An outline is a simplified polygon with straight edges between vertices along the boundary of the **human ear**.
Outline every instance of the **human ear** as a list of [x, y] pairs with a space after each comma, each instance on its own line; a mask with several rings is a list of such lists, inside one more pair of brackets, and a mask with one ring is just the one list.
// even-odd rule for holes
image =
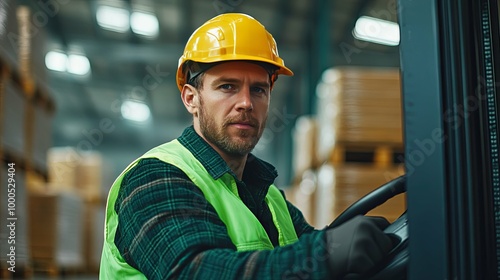
[[185, 107], [186, 107], [187, 111], [193, 115], [197, 115], [199, 102], [198, 101], [198, 97], [199, 93], [196, 88], [189, 84], [185, 84], [182, 89], [181, 92], [181, 98]]

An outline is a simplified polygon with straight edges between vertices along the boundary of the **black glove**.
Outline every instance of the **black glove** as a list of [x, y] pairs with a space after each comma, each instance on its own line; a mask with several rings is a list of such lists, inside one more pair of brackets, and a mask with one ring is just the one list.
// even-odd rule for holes
[[385, 218], [364, 216], [359, 215], [334, 228], [328, 228], [326, 231], [326, 240], [328, 248], [329, 260], [329, 265], [334, 279], [342, 279], [345, 275], [353, 273], [356, 274], [362, 274], [373, 268], [377, 264], [386, 256], [394, 246], [391, 236], [382, 231], [390, 224]]

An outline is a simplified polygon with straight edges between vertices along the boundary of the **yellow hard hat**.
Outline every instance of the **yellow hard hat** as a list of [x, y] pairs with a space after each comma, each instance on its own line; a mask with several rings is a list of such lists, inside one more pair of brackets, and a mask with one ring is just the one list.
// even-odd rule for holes
[[210, 63], [235, 60], [245, 60], [267, 63], [277, 67], [272, 82], [276, 79], [278, 74], [282, 74], [292, 76], [293, 72], [285, 66], [283, 59], [279, 57], [276, 42], [270, 33], [266, 30], [264, 26], [252, 17], [248, 15], [239, 13], [225, 13], [217, 16], [207, 21], [195, 31], [188, 40], [183, 53], [179, 60], [176, 79], [180, 91], [187, 81], [188, 68], [184, 70], [186, 62], [191, 61], [201, 63]]

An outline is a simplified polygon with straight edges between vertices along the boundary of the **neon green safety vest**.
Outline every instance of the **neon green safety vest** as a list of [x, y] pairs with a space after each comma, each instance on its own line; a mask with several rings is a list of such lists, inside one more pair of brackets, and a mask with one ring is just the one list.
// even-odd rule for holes
[[[239, 197], [235, 180], [231, 174], [227, 173], [215, 181], [199, 161], [183, 146], [176, 140], [167, 143], [154, 148], [130, 164], [115, 181], [110, 190], [106, 207], [105, 236], [100, 269], [100, 279], [147, 279], [142, 273], [129, 265], [124, 260], [114, 242], [118, 221], [118, 216], [114, 209], [114, 205], [123, 179], [126, 173], [131, 169], [143, 158], [156, 158], [180, 168], [200, 189], [208, 201], [215, 209], [227, 228], [228, 234], [238, 251], [272, 249], [274, 248], [265, 230], [258, 220], [242, 201]], [[285, 200], [277, 188], [271, 184], [265, 200], [272, 214], [273, 220], [278, 232], [280, 246], [293, 243], [298, 240]]]

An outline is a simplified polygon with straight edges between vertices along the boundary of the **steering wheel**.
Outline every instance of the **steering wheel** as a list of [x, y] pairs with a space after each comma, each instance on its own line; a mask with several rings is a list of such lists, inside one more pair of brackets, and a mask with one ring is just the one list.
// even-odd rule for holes
[[[408, 223], [406, 210], [401, 216], [384, 230], [383, 232], [395, 234], [400, 238], [400, 242], [393, 248], [388, 257], [383, 263], [364, 275], [353, 276], [349, 276], [344, 279], [361, 279], [378, 280], [387, 279], [400, 280], [407, 278], [407, 270], [409, 258], [408, 249]], [[406, 177], [403, 175], [386, 183], [378, 188], [369, 193], [354, 203], [338, 216], [329, 227], [335, 227], [358, 215], [364, 215], [371, 210], [384, 203], [391, 198], [399, 194], [406, 192]]]

